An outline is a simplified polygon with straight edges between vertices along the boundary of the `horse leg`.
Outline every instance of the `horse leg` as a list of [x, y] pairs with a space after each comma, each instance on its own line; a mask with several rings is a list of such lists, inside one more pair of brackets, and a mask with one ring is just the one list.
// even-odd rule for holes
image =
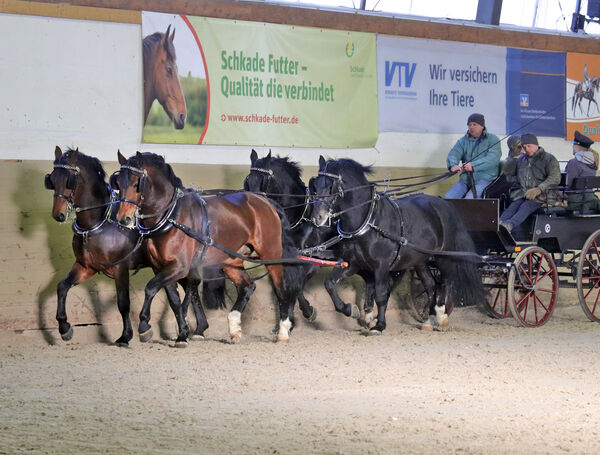
[[429, 312], [429, 319], [423, 323], [421, 330], [428, 331], [432, 331], [435, 323], [434, 315], [436, 314], [435, 310], [436, 304], [436, 283], [428, 266], [424, 264], [415, 267], [415, 271], [420, 279], [428, 298]]
[[84, 282], [96, 273], [94, 270], [84, 267], [77, 263], [75, 263], [72, 268], [67, 277], [58, 283], [57, 288], [57, 309], [56, 318], [59, 325], [59, 332], [63, 341], [69, 341], [73, 335], [73, 330], [71, 326], [67, 321], [66, 308], [66, 300], [67, 294], [70, 288]]
[[[311, 322], [315, 321], [317, 316], [317, 312], [315, 308], [310, 305], [310, 304], [302, 292], [300, 292], [297, 297], [300, 309], [305, 319]], [[304, 268], [306, 272], [303, 281], [301, 288], [304, 289], [305, 286], [319, 268], [311, 265]], [[293, 304], [291, 307], [291, 312], [293, 313]], [[289, 315], [292, 317], [293, 314]]]
[[364, 319], [362, 320], [359, 319], [359, 322], [363, 327], [371, 329], [377, 322], [376, 318], [373, 311], [374, 306], [375, 290], [375, 284], [372, 277], [362, 277], [365, 281], [365, 299], [363, 307], [364, 313]]
[[182, 311], [184, 315], [188, 315], [188, 309], [191, 301], [192, 308], [196, 321], [196, 328], [191, 337], [192, 340], [199, 340], [204, 339], [204, 332], [209, 326], [198, 291], [198, 287], [201, 281], [194, 278], [189, 277], [186, 279], [180, 281], [185, 290], [185, 296], [182, 305]]
[[291, 329], [293, 328], [293, 320], [290, 316], [296, 297], [295, 295], [290, 295], [285, 288], [286, 284], [284, 278], [284, 269], [282, 265], [267, 265], [266, 267], [270, 274], [273, 286], [279, 305], [279, 314], [280, 316], [278, 332], [276, 342], [289, 342]]
[[339, 296], [336, 286], [338, 282], [347, 277], [350, 276], [356, 272], [352, 266], [345, 268], [339, 266], [335, 266], [330, 274], [325, 279], [324, 285], [332, 300], [336, 311], [353, 318], [358, 319], [360, 315], [360, 309], [355, 305], [345, 303]]
[[140, 341], [145, 342], [149, 341], [152, 337], [152, 331], [150, 323], [150, 312], [152, 300], [159, 290], [164, 287], [171, 307], [175, 315], [179, 329], [178, 337], [176, 341], [176, 345], [181, 347], [185, 346], [189, 330], [183, 314], [182, 307], [177, 291], [173, 284], [166, 285], [177, 280], [175, 270], [169, 273], [165, 271], [161, 271], [152, 278], [147, 284], [145, 288], [145, 299], [139, 317], [139, 333]]
[[239, 261], [238, 267], [223, 267], [223, 271], [236, 287], [237, 291], [237, 298], [228, 316], [228, 321], [230, 337], [232, 342], [237, 342], [242, 338], [241, 315], [246, 307], [251, 296], [255, 292], [256, 284], [250, 278], [244, 270], [242, 261]]
[[388, 270], [381, 269], [376, 271], [374, 275], [374, 282], [372, 286], [374, 287], [374, 296], [378, 311], [376, 322], [369, 330], [369, 335], [381, 335], [386, 326], [386, 312], [393, 281], [392, 280]]
[[129, 314], [130, 312], [129, 276], [129, 271], [126, 265], [118, 265], [114, 275], [117, 294], [117, 305], [122, 318], [123, 328], [122, 334], [115, 342], [115, 344], [124, 346], [128, 345], [133, 336], [133, 331]]

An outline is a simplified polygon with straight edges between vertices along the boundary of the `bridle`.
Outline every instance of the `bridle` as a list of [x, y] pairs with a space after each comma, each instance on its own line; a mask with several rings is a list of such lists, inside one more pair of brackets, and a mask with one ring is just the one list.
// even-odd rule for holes
[[[327, 226], [331, 228], [331, 220], [337, 216], [333, 213], [333, 208], [338, 199], [344, 196], [343, 186], [342, 188], [343, 181], [342, 176], [338, 174], [335, 174], [323, 171], [319, 171], [318, 176], [326, 177], [332, 180], [331, 191], [331, 195], [323, 197], [316, 194], [311, 196], [311, 205], [318, 201], [325, 205], [327, 209]], [[314, 186], [314, 177], [311, 182]]]
[[136, 193], [139, 195], [137, 200], [133, 200], [125, 198], [120, 198], [118, 202], [124, 202], [129, 203], [136, 206], [136, 219], [140, 216], [139, 212], [144, 198], [143, 194], [148, 176], [147, 170], [128, 165], [122, 165], [119, 171], [117, 171], [112, 175], [110, 179], [110, 183], [111, 187], [118, 189], [117, 180], [119, 174], [122, 169], [138, 177], [138, 182], [136, 186]]
[[71, 190], [70, 194], [68, 195], [61, 193], [57, 193], [55, 186], [52, 182], [51, 178], [51, 174], [45, 174], [45, 188], [49, 190], [54, 190], [54, 198], [60, 198], [65, 199], [67, 206], [67, 213], [66, 220], [75, 210], [73, 199], [74, 194], [80, 172], [80, 168], [77, 166], [71, 166], [67, 164], [54, 164], [53, 169], [61, 168], [71, 172], [67, 178], [65, 188]]

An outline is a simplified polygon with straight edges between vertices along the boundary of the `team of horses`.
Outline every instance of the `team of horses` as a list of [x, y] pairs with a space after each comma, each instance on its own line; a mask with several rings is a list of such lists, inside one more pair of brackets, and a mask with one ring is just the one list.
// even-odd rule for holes
[[[408, 270], [419, 277], [426, 292], [430, 318], [423, 323], [422, 329], [445, 328], [454, 303], [479, 304], [486, 296], [473, 258], [474, 246], [460, 217], [443, 198], [421, 194], [413, 194], [398, 198], [377, 190], [376, 184], [367, 180], [373, 169], [348, 159], [326, 160], [320, 156], [318, 174], [304, 184], [298, 164], [285, 157], [267, 155], [261, 157], [253, 150], [250, 156], [250, 168], [241, 190], [211, 193], [186, 188], [161, 156], [151, 153], [136, 153], [128, 158], [117, 152], [120, 169], [106, 181], [106, 174], [99, 160], [74, 149], [64, 152], [56, 146], [53, 170], [45, 178], [46, 188], [54, 191], [52, 215], [55, 220], [66, 223], [73, 214], [73, 247], [75, 262], [66, 278], [57, 285], [57, 319], [62, 339], [70, 340], [74, 330], [67, 320], [66, 299], [68, 290], [99, 272], [114, 278], [117, 292], [117, 304], [123, 320], [123, 333], [115, 343], [126, 346], [133, 336], [129, 312], [129, 270], [151, 267], [155, 276], [147, 283], [138, 328], [141, 342], [152, 339], [150, 317], [152, 300], [160, 289], [164, 289], [178, 325], [176, 346], [185, 347], [188, 339], [202, 338], [208, 324], [198, 288], [204, 277], [215, 281], [202, 292], [204, 303], [209, 308], [220, 306], [226, 277], [235, 285], [237, 297], [228, 315], [230, 339], [235, 342], [242, 336], [241, 315], [256, 287], [243, 265], [249, 261], [265, 266], [278, 303], [279, 326], [276, 339], [281, 342], [289, 341], [294, 323], [294, 306], [297, 299], [304, 318], [313, 321], [318, 315], [303, 294], [303, 289], [318, 267], [309, 257], [331, 257], [338, 261], [323, 283], [337, 311], [360, 321], [369, 335], [380, 335], [386, 328], [386, 309], [393, 286]], [[355, 273], [366, 282], [363, 310], [342, 300], [337, 292], [337, 283]], [[196, 330], [191, 334], [185, 317], [191, 304], [196, 318]], [[178, 285], [184, 289], [185, 297], [181, 302]], [[438, 272], [432, 276], [432, 265]]]

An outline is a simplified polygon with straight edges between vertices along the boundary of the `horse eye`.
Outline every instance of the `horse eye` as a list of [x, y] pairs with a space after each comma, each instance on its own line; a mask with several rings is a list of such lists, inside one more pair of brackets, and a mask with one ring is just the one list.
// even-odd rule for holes
[[166, 70], [168, 75], [171, 76], [172, 76], [173, 72], [172, 68], [171, 67], [167, 67], [167, 69]]

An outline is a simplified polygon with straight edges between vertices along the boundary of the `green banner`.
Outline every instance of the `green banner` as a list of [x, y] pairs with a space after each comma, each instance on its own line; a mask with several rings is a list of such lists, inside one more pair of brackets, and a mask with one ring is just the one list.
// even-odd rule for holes
[[[163, 34], [163, 48], [167, 49], [169, 42], [175, 47], [180, 84], [186, 103], [186, 124], [182, 126], [182, 107], [169, 109], [169, 102], [157, 100], [150, 113], [163, 111], [169, 131], [159, 132], [151, 123], [152, 115], [148, 115], [143, 135], [144, 142], [172, 142], [229, 145], [253, 145], [338, 148], [347, 147], [373, 147], [377, 138], [377, 105], [376, 40], [374, 34], [198, 17], [189, 17], [143, 12], [143, 34], [146, 40], [153, 27]], [[205, 75], [188, 68], [195, 66], [183, 59], [201, 59]], [[204, 124], [197, 124], [199, 119], [191, 116], [196, 112], [205, 113]], [[196, 136], [184, 133], [188, 127], [196, 132]], [[151, 81], [145, 70], [145, 85]], [[171, 37], [175, 26], [177, 39]], [[148, 64], [145, 51], [144, 66]]]

